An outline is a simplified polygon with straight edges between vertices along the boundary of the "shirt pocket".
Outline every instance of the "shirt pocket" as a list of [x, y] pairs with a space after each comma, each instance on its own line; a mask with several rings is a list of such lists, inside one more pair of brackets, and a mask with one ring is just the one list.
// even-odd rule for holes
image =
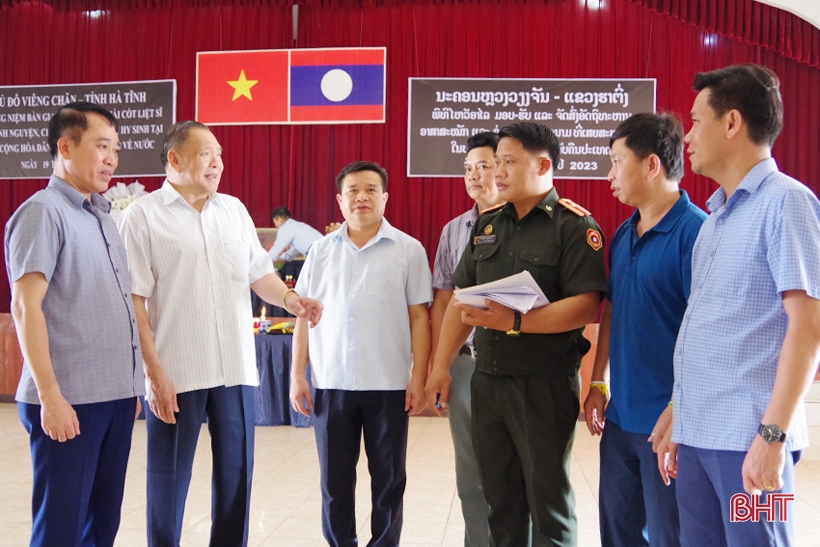
[[499, 243], [487, 244], [475, 245], [471, 256], [475, 263], [476, 273], [476, 283], [480, 284], [491, 281], [495, 279], [493, 275], [494, 265], [499, 260], [492, 260], [494, 256], [497, 259], [501, 257], [498, 253]]
[[235, 281], [245, 282], [249, 282], [250, 254], [250, 246], [248, 242], [239, 240], [222, 240], [223, 253], [225, 257], [225, 262], [230, 271], [230, 278]]
[[519, 257], [524, 270], [528, 270], [545, 294], [551, 301], [555, 299], [557, 290], [560, 294], [560, 278], [559, 265], [561, 254], [561, 248], [544, 245], [537, 246], [529, 246], [525, 248], [520, 252]]
[[374, 311], [383, 305], [392, 305], [398, 302], [405, 302], [406, 284], [406, 268], [400, 263], [393, 262], [388, 259], [368, 263], [362, 271], [356, 273], [350, 286], [351, 295], [355, 298], [362, 298]]
[[521, 260], [536, 267], [556, 267], [559, 261], [561, 253], [559, 249], [555, 247], [541, 246], [536, 247], [534, 246], [523, 249], [520, 254]]

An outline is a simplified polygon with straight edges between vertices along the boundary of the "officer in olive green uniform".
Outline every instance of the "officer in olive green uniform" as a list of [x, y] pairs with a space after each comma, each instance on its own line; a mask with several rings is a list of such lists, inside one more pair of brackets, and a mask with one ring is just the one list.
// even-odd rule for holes
[[[483, 326], [475, 332], [476, 368], [472, 381], [473, 440], [486, 499], [491, 508], [489, 523], [493, 539], [498, 547], [521, 547], [529, 544], [529, 523], [532, 518], [533, 545], [575, 546], [577, 539], [574, 498], [568, 475], [570, 451], [580, 407], [578, 371], [581, 359], [591, 346], [582, 334], [584, 324], [594, 321], [602, 294], [607, 290], [601, 229], [585, 210], [568, 200], [561, 200], [552, 184], [552, 166], [561, 150], [554, 135], [547, 127], [524, 123], [503, 128], [500, 133], [497, 180], [500, 195], [509, 202], [497, 210], [481, 215], [472, 229], [471, 240], [451, 280], [459, 288], [495, 281], [528, 270], [552, 304], [523, 315], [491, 301], [487, 312], [452, 302], [450, 306], [461, 311], [461, 323]], [[443, 404], [450, 388], [441, 371], [443, 366], [438, 356], [427, 387], [428, 401], [438, 391]], [[439, 350], [455, 352], [462, 329], [449, 308], [442, 328], [458, 332], [450, 342], [440, 341]], [[549, 147], [541, 146], [539, 138], [548, 140]], [[540, 167], [536, 177], [532, 166]]]

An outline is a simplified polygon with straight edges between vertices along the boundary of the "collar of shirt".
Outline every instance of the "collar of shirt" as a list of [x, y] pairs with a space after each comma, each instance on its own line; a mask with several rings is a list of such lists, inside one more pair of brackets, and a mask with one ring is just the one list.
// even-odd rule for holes
[[[77, 209], [81, 209], [88, 200], [85, 196], [74, 187], [56, 175], [52, 175], [49, 180], [48, 187], [53, 188], [61, 192]], [[97, 209], [106, 213], [110, 213], [111, 204], [107, 199], [96, 193], [92, 193], [90, 204]]]
[[[554, 186], [549, 191], [535, 207], [525, 217], [532, 215], [534, 210], [541, 210], [547, 214], [551, 218], [553, 217], [557, 203], [560, 198]], [[514, 203], [508, 202], [500, 209], [503, 211], [514, 219], [519, 221], [517, 214]]]
[[[161, 194], [163, 203], [164, 205], [168, 205], [178, 200], [190, 207], [190, 206], [187, 202], [171, 183], [166, 179], [159, 190]], [[218, 193], [209, 194], [206, 204], [213, 202], [218, 202], [219, 197]]]
[[[771, 174], [778, 171], [778, 167], [774, 158], [767, 158], [754, 166], [745, 176], [729, 200], [733, 203], [738, 199], [739, 192], [752, 193], [756, 191], [767, 177]], [[731, 205], [727, 203], [725, 190], [720, 186], [706, 202], [707, 209], [712, 213], [725, 206]]]
[[343, 222], [339, 229], [334, 232], [334, 237], [343, 241], [357, 250], [362, 251], [375, 244], [383, 238], [395, 241], [398, 239], [396, 229], [392, 227], [386, 218], [382, 217], [380, 225], [376, 235], [367, 242], [363, 247], [359, 248], [353, 243], [348, 234], [348, 225], [347, 221]]
[[466, 219], [466, 224], [467, 228], [472, 228], [478, 218], [479, 214], [477, 202], [468, 212], [467, 210], [468, 216]]
[[[679, 218], [687, 211], [690, 201], [685, 190], [680, 190], [679, 198], [673, 206], [656, 225], [646, 232], [670, 232], [674, 227]], [[636, 209], [630, 217], [630, 226], [634, 230], [640, 218], [640, 212]]]

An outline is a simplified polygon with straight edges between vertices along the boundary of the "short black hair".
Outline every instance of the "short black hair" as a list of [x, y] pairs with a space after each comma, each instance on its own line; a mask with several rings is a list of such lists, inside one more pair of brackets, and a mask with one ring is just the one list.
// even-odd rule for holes
[[499, 140], [506, 137], [512, 138], [518, 140], [527, 151], [533, 153], [547, 152], [552, 163], [553, 171], [556, 169], [560, 159], [560, 143], [557, 137], [551, 129], [544, 125], [531, 122], [520, 122], [503, 127], [498, 134]]
[[386, 192], [388, 183], [388, 175], [384, 168], [375, 162], [369, 161], [363, 161], [359, 160], [348, 164], [341, 170], [336, 179], [336, 188], [341, 195], [344, 178], [353, 173], [364, 171], [371, 171], [379, 174], [382, 182], [382, 190]]
[[625, 138], [625, 145], [638, 159], [642, 160], [653, 154], [659, 158], [668, 179], [672, 181], [680, 181], [683, 176], [683, 128], [681, 123], [674, 114], [668, 113], [655, 114], [651, 113], [640, 113], [632, 116], [620, 124], [613, 133], [610, 140], [610, 148], [618, 139]]
[[168, 154], [171, 149], [176, 148], [182, 145], [186, 142], [190, 132], [193, 129], [203, 129], [210, 132], [210, 129], [205, 125], [199, 122], [192, 120], [188, 120], [175, 123], [166, 131], [160, 153], [161, 162], [164, 167], [168, 165]]
[[468, 152], [476, 148], [487, 147], [492, 148], [493, 152], [496, 152], [499, 139], [498, 133], [487, 131], [489, 132], [482, 132], [472, 135], [467, 141], [467, 150]]
[[98, 104], [85, 101], [77, 101], [62, 106], [50, 119], [48, 126], [48, 137], [49, 151], [53, 159], [57, 158], [58, 150], [57, 141], [65, 135], [77, 145], [81, 141], [83, 133], [88, 130], [87, 113], [93, 113], [102, 116], [119, 132], [119, 125], [117, 120], [111, 112]]
[[757, 145], [773, 145], [783, 127], [783, 107], [779, 88], [780, 82], [776, 74], [765, 66], [750, 63], [741, 65], [734, 65], [713, 71], [697, 73], [694, 79], [693, 88], [699, 92], [707, 88], [711, 91], [708, 103], [718, 118], [733, 109], [738, 110], [747, 126], [750, 140]]
[[280, 206], [273, 210], [271, 214], [271, 219], [278, 217], [287, 219], [291, 218], [291, 214], [288, 208], [284, 206]]

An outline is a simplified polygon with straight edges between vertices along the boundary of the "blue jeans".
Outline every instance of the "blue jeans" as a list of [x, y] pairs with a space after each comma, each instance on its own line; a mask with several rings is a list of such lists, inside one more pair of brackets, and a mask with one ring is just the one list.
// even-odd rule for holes
[[657, 457], [647, 439], [649, 435], [626, 432], [611, 420], [607, 419], [600, 445], [599, 511], [602, 547], [679, 547], [679, 522], [675, 481], [666, 487], [658, 470]]

